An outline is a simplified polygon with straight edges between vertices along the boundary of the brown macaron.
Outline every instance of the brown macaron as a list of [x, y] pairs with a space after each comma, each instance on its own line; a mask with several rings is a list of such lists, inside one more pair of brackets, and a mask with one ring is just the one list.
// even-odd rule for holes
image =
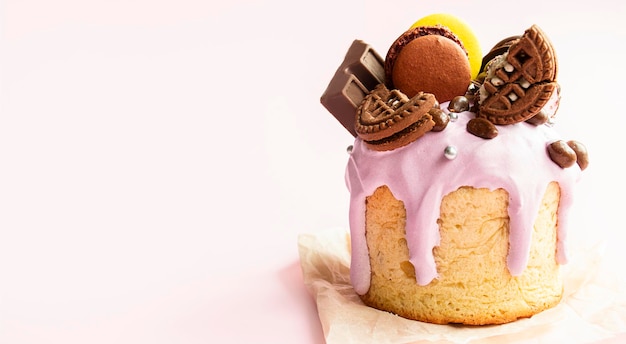
[[406, 32], [395, 41], [388, 52], [385, 63], [386, 82], [389, 87], [398, 89], [410, 97], [420, 92], [433, 93], [439, 102], [446, 102], [457, 96], [465, 94], [471, 81], [471, 71], [467, 54], [458, 38], [449, 30], [444, 27], [439, 26], [435, 27], [417, 27]]

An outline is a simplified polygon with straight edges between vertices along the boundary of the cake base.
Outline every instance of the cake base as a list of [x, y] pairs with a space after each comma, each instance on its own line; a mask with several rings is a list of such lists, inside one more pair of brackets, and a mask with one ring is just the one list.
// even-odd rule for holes
[[499, 324], [534, 315], [559, 303], [563, 292], [563, 286], [556, 257], [557, 216], [560, 194], [559, 184], [553, 181], [547, 188], [533, 229], [528, 266], [520, 276], [513, 276], [509, 273], [506, 261], [509, 245], [508, 193], [503, 189], [492, 191], [482, 188], [462, 187], [444, 197], [441, 204], [441, 212], [438, 222], [440, 230], [440, 245], [434, 248], [433, 252], [439, 276], [424, 287], [416, 284], [414, 268], [410, 262], [405, 232], [406, 211], [402, 202], [396, 199], [387, 186], [382, 186], [366, 199], [366, 240], [370, 256], [371, 276], [370, 289], [361, 298], [366, 305], [390, 312], [406, 318], [438, 324], [457, 323], [471, 325]]

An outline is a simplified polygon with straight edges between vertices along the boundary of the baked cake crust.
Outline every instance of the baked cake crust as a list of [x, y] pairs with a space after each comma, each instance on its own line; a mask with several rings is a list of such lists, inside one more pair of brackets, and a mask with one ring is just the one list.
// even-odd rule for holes
[[361, 297], [365, 304], [394, 313], [406, 318], [440, 324], [457, 323], [472, 325], [499, 324], [534, 315], [559, 303], [562, 296], [563, 287], [556, 258], [557, 226], [557, 211], [559, 203], [560, 191], [558, 183], [552, 181], [544, 194], [538, 216], [534, 224], [528, 266], [520, 276], [513, 276], [508, 272], [506, 259], [509, 246], [508, 192], [503, 189], [491, 190], [484, 188], [462, 187], [444, 197], [441, 204], [441, 214], [438, 220], [440, 231], [440, 243], [433, 251], [437, 267], [438, 277], [424, 287], [416, 283], [414, 268], [409, 261], [409, 252], [405, 235], [406, 211], [402, 202], [396, 199], [387, 186], [378, 187], [373, 194], [366, 198], [366, 240], [369, 251], [371, 270], [371, 281], [369, 291]]

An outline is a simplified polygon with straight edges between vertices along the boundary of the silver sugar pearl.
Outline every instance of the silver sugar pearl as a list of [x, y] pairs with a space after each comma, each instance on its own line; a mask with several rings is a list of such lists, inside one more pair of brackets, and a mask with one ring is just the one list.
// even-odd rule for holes
[[346, 150], [348, 154], [351, 154], [353, 150], [353, 145], [349, 145]]
[[458, 120], [458, 113], [452, 112], [451, 112], [448, 114], [451, 122], [454, 122]]
[[458, 152], [456, 147], [454, 146], [447, 146], [444, 150], [444, 155], [447, 159], [452, 160], [456, 158]]

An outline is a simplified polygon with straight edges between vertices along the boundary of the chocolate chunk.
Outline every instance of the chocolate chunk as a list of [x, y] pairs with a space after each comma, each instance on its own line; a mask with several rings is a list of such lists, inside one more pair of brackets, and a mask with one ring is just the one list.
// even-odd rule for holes
[[571, 167], [577, 160], [577, 156], [574, 150], [563, 140], [559, 140], [554, 142], [547, 146], [547, 150], [552, 161], [558, 165], [563, 168]]
[[321, 97], [320, 101], [323, 105], [353, 136], [357, 136], [355, 129], [355, 116], [356, 110], [367, 94], [379, 84], [384, 82], [384, 61], [372, 47], [360, 40], [355, 40], [350, 47], [342, 63], [338, 68], [327, 88]]
[[585, 146], [581, 143], [577, 141], [571, 140], [567, 142], [567, 145], [575, 152], [576, 156], [576, 161], [579, 166], [581, 170], [585, 170], [588, 167], [589, 163], [589, 159], [587, 150]]
[[494, 138], [498, 135], [498, 131], [495, 125], [489, 121], [483, 118], [478, 117], [472, 119], [468, 121], [466, 128], [468, 132], [478, 137], [486, 139], [490, 139]]

